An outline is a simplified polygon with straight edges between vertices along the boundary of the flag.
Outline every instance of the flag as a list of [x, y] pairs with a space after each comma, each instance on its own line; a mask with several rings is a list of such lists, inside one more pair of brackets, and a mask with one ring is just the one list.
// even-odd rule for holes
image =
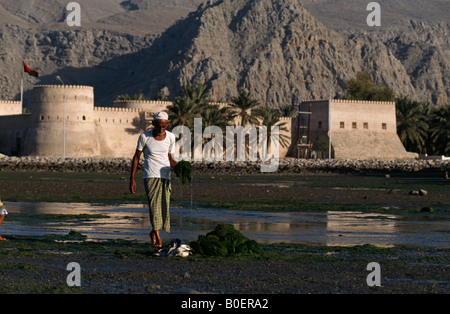
[[32, 70], [26, 65], [25, 61], [23, 61], [24, 68], [24, 72], [28, 73], [31, 76], [38, 77], [39, 75], [38, 71]]

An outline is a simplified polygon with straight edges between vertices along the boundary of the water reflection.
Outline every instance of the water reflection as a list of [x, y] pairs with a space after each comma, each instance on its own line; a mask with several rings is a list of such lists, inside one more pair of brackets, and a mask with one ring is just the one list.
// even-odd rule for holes
[[[178, 238], [188, 241], [197, 239], [198, 235], [208, 233], [219, 223], [231, 223], [246, 236], [261, 243], [299, 243], [338, 246], [369, 244], [380, 246], [391, 246], [405, 244], [430, 246], [446, 248], [450, 247], [450, 220], [448, 215], [437, 219], [428, 219], [427, 216], [374, 214], [358, 212], [339, 212], [335, 211], [323, 212], [275, 213], [213, 209], [175, 207], [171, 208], [172, 230], [171, 234], [162, 233], [164, 239]], [[107, 239], [118, 238], [130, 240], [148, 241], [148, 233], [151, 227], [149, 222], [147, 204], [102, 205], [65, 203], [12, 203], [5, 203], [10, 214], [2, 226], [2, 234], [42, 235], [51, 233], [65, 235], [71, 230], [75, 230], [93, 239]], [[67, 217], [62, 219], [42, 218], [42, 214], [67, 214], [71, 215], [88, 214], [103, 214], [103, 218], [78, 219]]]

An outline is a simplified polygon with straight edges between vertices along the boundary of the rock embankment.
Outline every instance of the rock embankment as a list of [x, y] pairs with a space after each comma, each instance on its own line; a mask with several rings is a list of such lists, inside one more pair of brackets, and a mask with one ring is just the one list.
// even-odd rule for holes
[[[381, 172], [385, 173], [400, 172], [439, 171], [445, 172], [450, 171], [450, 161], [446, 160], [310, 160], [290, 158], [279, 159], [279, 164], [276, 173], [280, 174], [299, 173], [360, 173]], [[131, 158], [68, 158], [64, 159], [60, 158], [38, 157], [12, 157], [0, 156], [0, 171], [50, 171], [73, 172], [92, 172], [121, 173], [130, 171], [131, 162]], [[240, 162], [225, 161], [219, 162], [210, 162], [203, 161], [192, 163], [194, 173], [240, 175], [261, 173], [261, 163], [248, 161]], [[141, 170], [143, 166], [142, 159], [140, 165]]]

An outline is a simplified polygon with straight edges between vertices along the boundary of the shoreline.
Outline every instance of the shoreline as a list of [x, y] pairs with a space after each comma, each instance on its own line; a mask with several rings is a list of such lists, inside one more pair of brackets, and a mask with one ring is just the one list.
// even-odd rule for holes
[[[450, 171], [450, 160], [415, 160], [411, 159], [399, 160], [319, 160], [288, 158], [283, 158], [279, 160], [277, 171], [270, 173], [261, 173], [261, 164], [269, 164], [255, 161], [219, 161], [215, 162], [199, 161], [193, 161], [192, 164], [194, 172], [206, 174], [232, 174], [236, 175], [253, 174], [274, 174], [317, 173], [394, 173], [398, 172], [413, 173], [425, 171], [440, 172], [444, 173]], [[129, 172], [131, 165], [131, 158], [68, 158], [64, 159], [60, 158], [40, 157], [8, 157], [4, 156], [0, 158], [0, 171], [28, 170], [51, 171], [82, 172], [102, 172], [106, 173]], [[141, 159], [139, 165], [141, 169], [144, 161]]]

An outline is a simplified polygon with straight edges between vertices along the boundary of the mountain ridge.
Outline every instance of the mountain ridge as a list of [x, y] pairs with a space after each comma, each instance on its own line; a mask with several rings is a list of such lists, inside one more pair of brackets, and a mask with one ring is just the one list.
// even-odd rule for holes
[[[319, 5], [340, 5], [335, 0], [306, 1], [304, 6], [296, 1], [287, 0], [265, 1], [226, 0], [205, 2], [192, 0], [183, 2], [174, 0], [158, 1], [140, 0], [114, 1], [107, 11], [97, 14], [106, 0], [96, 1], [81, 28], [68, 28], [64, 21], [64, 1], [52, 0], [32, 14], [22, 0], [9, 1], [8, 11], [4, 3], [0, 5], [0, 36], [3, 44], [0, 48], [0, 64], [5, 74], [0, 80], [0, 90], [3, 99], [18, 98], [21, 60], [29, 61], [31, 67], [40, 67], [42, 75], [39, 79], [27, 78], [26, 88], [28, 98], [32, 83], [56, 84], [55, 78], [58, 74], [69, 84], [95, 86], [97, 104], [110, 104], [118, 94], [142, 92], [152, 98], [160, 92], [170, 93], [172, 100], [184, 85], [195, 83], [208, 84], [215, 100], [227, 100], [242, 88], [249, 88], [258, 99], [267, 104], [296, 103], [302, 99], [317, 99], [343, 95], [346, 80], [352, 77], [360, 70], [368, 71], [377, 83], [387, 83], [399, 94], [405, 94], [420, 100], [435, 102], [442, 92], [449, 98], [449, 24], [444, 22], [430, 24], [414, 20], [403, 22], [401, 29], [348, 28], [345, 24], [331, 27], [324, 15], [314, 16], [307, 10], [318, 11]], [[151, 23], [151, 16], [158, 16], [164, 23]], [[83, 0], [79, 2], [83, 9], [89, 6], [89, 1]], [[431, 7], [439, 5], [443, 1], [435, 0], [430, 2]], [[35, 0], [35, 7], [39, 7], [41, 0]], [[359, 8], [363, 17], [369, 13]], [[405, 3], [397, 0], [392, 3]]]
[[[409, 75], [405, 67], [381, 38], [376, 38], [371, 34], [363, 34], [347, 37], [327, 28], [311, 15], [296, 1], [267, 1], [223, 0], [204, 7], [171, 27], [155, 41], [157, 47], [149, 48], [151, 57], [144, 56], [144, 61], [136, 67], [148, 66], [154, 78], [147, 82], [142, 76], [136, 81], [148, 83], [148, 87], [139, 86], [147, 94], [154, 95], [162, 91], [170, 91], [172, 96], [176, 95], [185, 84], [207, 84], [211, 89], [212, 97], [217, 100], [227, 100], [240, 89], [247, 88], [264, 103], [275, 105], [283, 103], [296, 103], [302, 99], [327, 98], [331, 95], [341, 97], [345, 92], [345, 81], [355, 76], [358, 71], [368, 71], [377, 83], [385, 83], [392, 87], [397, 94], [411, 95], [422, 100], [429, 100], [438, 97], [430, 92], [425, 97], [415, 90], [414, 81]], [[179, 53], [153, 64], [151, 59], [164, 54], [157, 46], [172, 46]], [[441, 81], [448, 69], [447, 64], [443, 62], [444, 68], [439, 78]], [[438, 85], [444, 92], [448, 82]], [[133, 88], [124, 82], [125, 91]], [[167, 64], [162, 73], [160, 70], [163, 63]], [[180, 32], [184, 35], [176, 37]]]

